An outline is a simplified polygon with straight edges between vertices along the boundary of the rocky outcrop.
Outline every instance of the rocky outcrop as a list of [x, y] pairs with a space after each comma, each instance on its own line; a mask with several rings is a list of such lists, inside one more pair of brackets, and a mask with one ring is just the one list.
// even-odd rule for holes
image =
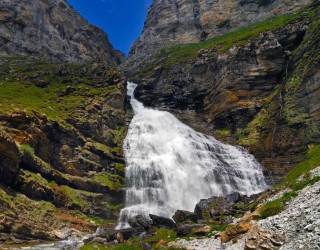
[[162, 48], [171, 45], [186, 43], [197, 42], [211, 38], [216, 36], [261, 20], [292, 11], [306, 4], [311, 2], [311, 0], [296, 1], [272, 0], [267, 1], [235, 0], [222, 1], [202, 0], [185, 0], [181, 1], [173, 0], [154, 0], [149, 10], [142, 34], [132, 47], [130, 53], [129, 57], [125, 64], [125, 69], [129, 74], [137, 71], [139, 67], [143, 67], [149, 63], [152, 55]]
[[225, 196], [214, 196], [207, 199], [201, 199], [196, 205], [194, 211], [198, 219], [206, 220], [208, 222], [212, 222], [217, 221], [223, 224], [228, 224], [232, 223], [232, 218], [244, 214], [249, 208], [249, 203], [259, 196], [257, 195], [253, 195], [249, 197], [244, 195], [244, 196], [237, 193], [232, 193]]
[[0, 131], [0, 182], [5, 184], [8, 185], [13, 185], [15, 184], [17, 180], [17, 176], [19, 175], [20, 155], [19, 149], [14, 140], [3, 131]]
[[149, 214], [149, 218], [150, 217], [152, 221], [154, 226], [161, 227], [166, 227], [172, 229], [176, 229], [177, 227], [174, 221], [168, 218], [155, 215], [151, 214]]
[[173, 220], [177, 223], [185, 224], [190, 222], [195, 223], [197, 223], [198, 218], [196, 214], [192, 212], [181, 210], [177, 210], [173, 216]]
[[12, 0], [2, 0], [0, 3], [0, 56], [40, 55], [53, 62], [87, 62], [93, 60], [103, 62], [107, 62], [116, 65], [121, 63], [124, 59], [124, 55], [118, 51], [114, 50], [107, 37], [106, 33], [101, 29], [90, 24], [64, 0], [30, 0], [26, 1]]
[[156, 56], [152, 58], [150, 64], [131, 75], [132, 80], [139, 84], [136, 91], [137, 97], [147, 105], [169, 110], [174, 113], [184, 122], [198, 130], [233, 144], [239, 144], [247, 147], [264, 166], [268, 182], [272, 184], [276, 182], [295, 164], [301, 160], [309, 144], [318, 144], [320, 136], [315, 128], [319, 126], [318, 102], [316, 98], [319, 94], [317, 57], [318, 49], [316, 45], [319, 38], [317, 21], [319, 17], [319, 8], [318, 1], [292, 14], [281, 16], [249, 26], [201, 43], [174, 46], [163, 50]]
[[[126, 128], [125, 93], [125, 80], [116, 68], [105, 64], [84, 64], [80, 65], [68, 64], [58, 65], [30, 59], [3, 59], [1, 79], [2, 83], [0, 114], [0, 200], [1, 206], [0, 233], [0, 241], [24, 242], [34, 239], [53, 239], [57, 237], [55, 232], [67, 227], [74, 228], [84, 231], [90, 231], [96, 226], [91, 218], [116, 220], [124, 199], [122, 189], [124, 185], [124, 161], [121, 150]], [[37, 84], [46, 82], [45, 86]]]

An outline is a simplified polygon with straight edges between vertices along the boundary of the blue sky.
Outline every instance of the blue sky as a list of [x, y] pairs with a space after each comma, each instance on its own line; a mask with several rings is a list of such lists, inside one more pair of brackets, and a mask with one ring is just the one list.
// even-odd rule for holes
[[67, 0], [75, 9], [91, 23], [103, 28], [107, 32], [109, 39], [114, 47], [127, 54], [131, 46], [141, 33], [148, 8], [151, 4], [153, 0]]

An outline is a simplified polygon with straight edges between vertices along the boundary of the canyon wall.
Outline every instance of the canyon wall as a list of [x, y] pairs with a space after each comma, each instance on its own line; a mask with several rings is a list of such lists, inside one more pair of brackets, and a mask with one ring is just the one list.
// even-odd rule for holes
[[[146, 105], [169, 110], [185, 122], [201, 131], [231, 143], [243, 145], [250, 150], [265, 167], [265, 173], [270, 184], [278, 182], [288, 170], [302, 159], [308, 147], [319, 142], [319, 89], [319, 60], [318, 56], [319, 30], [319, 2], [315, 2], [300, 9], [251, 24], [198, 43], [176, 44], [152, 52], [146, 61], [138, 59], [134, 62], [140, 65], [137, 69], [134, 63], [125, 70], [130, 79], [138, 83], [137, 95]], [[284, 2], [274, 1], [264, 5], [250, 3], [251, 8], [261, 8], [256, 16], [257, 20], [272, 14], [263, 8], [275, 9], [284, 6]], [[146, 31], [154, 30], [156, 26], [149, 27], [147, 20], [144, 32], [137, 44], [143, 38]], [[149, 11], [148, 20], [152, 19], [154, 9], [157, 5], [157, 0]], [[174, 42], [159, 38], [157, 43], [169, 44]], [[146, 38], [144, 48], [148, 52], [150, 41]], [[127, 63], [134, 59], [135, 47], [133, 47], [132, 54]], [[242, 16], [242, 7], [234, 17]], [[176, 34], [176, 41], [182, 36]], [[283, 11], [289, 11], [286, 7]]]
[[154, 0], [149, 10], [147, 18], [141, 35], [133, 45], [130, 52], [129, 57], [125, 64], [125, 70], [129, 73], [150, 62], [151, 56], [161, 48], [171, 45], [185, 43], [194, 43], [211, 38], [247, 25], [272, 17], [291, 12], [311, 2], [311, 0], [295, 1], [297, 0], [199, 0]]

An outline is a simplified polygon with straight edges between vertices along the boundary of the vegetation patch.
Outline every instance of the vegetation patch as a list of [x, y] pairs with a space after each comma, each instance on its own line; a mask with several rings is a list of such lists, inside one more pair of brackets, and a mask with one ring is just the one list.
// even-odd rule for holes
[[226, 230], [229, 225], [230, 224], [213, 224], [212, 226], [211, 224], [211, 228], [210, 231], [212, 232], [217, 231], [221, 231], [221, 232]]
[[92, 243], [88, 243], [81, 247], [80, 250], [107, 250], [105, 249], [114, 250], [141, 250], [143, 249], [137, 246], [126, 244], [119, 244], [111, 246], [108, 246], [108, 247], [101, 243], [100, 243], [90, 242]]
[[161, 240], [165, 240], [163, 241], [170, 242], [176, 240], [177, 236], [177, 232], [167, 228], [160, 228], [156, 230], [156, 234], [153, 236], [145, 240], [148, 242], [153, 243], [159, 242]]
[[107, 93], [119, 91], [112, 81], [113, 74], [117, 74], [116, 70], [110, 68], [111, 66], [91, 64], [86, 65], [66, 64], [62, 66], [57, 64], [49, 64], [40, 60], [31, 62], [27, 60], [19, 63], [19, 58], [1, 58], [6, 62], [1, 66], [0, 81], [0, 112], [12, 112], [13, 109], [19, 109], [24, 110], [30, 115], [33, 110], [46, 115], [50, 119], [62, 122], [64, 119], [73, 115], [75, 110], [80, 110], [85, 108], [85, 102], [92, 98], [103, 101]]
[[306, 159], [291, 169], [286, 176], [283, 181], [282, 181], [274, 188], [279, 188], [284, 186], [289, 187], [293, 187], [298, 184], [297, 183], [298, 178], [303, 175], [308, 173], [311, 169], [312, 170], [320, 165], [320, 145], [315, 145], [317, 146], [310, 146], [310, 147], [306, 156]]
[[287, 202], [298, 195], [298, 193], [294, 191], [289, 191], [291, 192], [286, 192], [286, 193], [282, 195], [282, 197], [268, 202], [263, 205], [259, 209], [261, 217], [262, 218], [264, 219], [271, 216], [275, 215], [279, 213], [284, 209], [285, 205], [286, 201]]
[[68, 186], [61, 186], [62, 189], [65, 193], [73, 202], [81, 207], [85, 207], [88, 203], [86, 199], [84, 198], [90, 196], [95, 195], [95, 194], [86, 191], [74, 189]]
[[28, 144], [21, 144], [19, 147], [20, 151], [24, 151], [29, 153], [31, 156], [35, 156], [35, 152], [33, 148]]
[[111, 189], [114, 190], [118, 190], [124, 187], [124, 177], [120, 176], [116, 174], [111, 174], [111, 173], [104, 171], [106, 172], [101, 172], [95, 173], [95, 175], [91, 178], [95, 181], [105, 186], [107, 186]]

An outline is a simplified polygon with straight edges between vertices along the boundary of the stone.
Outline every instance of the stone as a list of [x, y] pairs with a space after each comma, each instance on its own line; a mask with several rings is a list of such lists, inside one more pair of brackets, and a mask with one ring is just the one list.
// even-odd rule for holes
[[252, 227], [251, 227], [246, 236], [245, 249], [246, 250], [250, 250], [254, 249], [261, 250], [270, 250], [278, 248], [283, 245], [286, 240], [286, 237], [281, 233], [275, 230], [270, 230], [260, 227], [258, 223], [253, 223]]
[[209, 225], [207, 225], [200, 227], [196, 227], [191, 230], [191, 233], [194, 235], [201, 236], [205, 236], [210, 232], [211, 228]]
[[90, 241], [92, 242], [101, 243], [102, 244], [106, 243], [106, 238], [99, 237], [95, 237]]
[[181, 210], [177, 210], [173, 216], [173, 220], [177, 223], [187, 223], [191, 221], [192, 222], [197, 223], [197, 214], [196, 214], [192, 212]]
[[132, 217], [128, 219], [128, 222], [130, 226], [134, 228], [137, 227], [142, 227], [146, 230], [149, 230], [147, 229], [151, 228], [152, 224], [152, 220], [146, 218], [141, 215], [137, 215], [137, 216]]
[[18, 147], [12, 137], [11, 137], [6, 133], [4, 131], [0, 131], [0, 182], [6, 185], [10, 185], [14, 186], [16, 184], [18, 177], [20, 169], [21, 155], [19, 151]]
[[194, 211], [198, 219], [203, 219], [208, 220], [215, 219], [215, 217], [218, 217], [219, 221], [223, 218], [220, 218], [222, 215], [229, 216], [223, 219], [226, 221], [224, 222], [229, 223], [231, 219], [230, 215], [233, 215], [236, 207], [234, 207], [233, 203], [235, 202], [239, 202], [242, 198], [240, 194], [238, 193], [234, 193], [224, 196], [214, 196], [208, 199], [204, 199], [200, 200], [200, 202], [196, 204]]
[[233, 238], [239, 235], [247, 232], [251, 227], [252, 221], [249, 219], [246, 220], [242, 220], [240, 221], [236, 224], [227, 228], [227, 229], [220, 234], [221, 243], [223, 243], [227, 242]]
[[240, 193], [236, 192], [234, 192], [225, 196], [226, 200], [230, 203], [235, 203], [240, 201], [241, 200], [241, 196]]
[[152, 248], [152, 247], [149, 243], [145, 242], [141, 242], [143, 243], [140, 243], [140, 247], [144, 250], [151, 250]]
[[118, 232], [117, 231], [116, 238], [118, 243], [121, 244], [124, 242], [124, 238], [122, 233]]
[[177, 226], [174, 221], [168, 218], [163, 217], [151, 214], [149, 214], [150, 217], [153, 222], [153, 226], [160, 227], [166, 227], [172, 229], [176, 229], [177, 227]]

